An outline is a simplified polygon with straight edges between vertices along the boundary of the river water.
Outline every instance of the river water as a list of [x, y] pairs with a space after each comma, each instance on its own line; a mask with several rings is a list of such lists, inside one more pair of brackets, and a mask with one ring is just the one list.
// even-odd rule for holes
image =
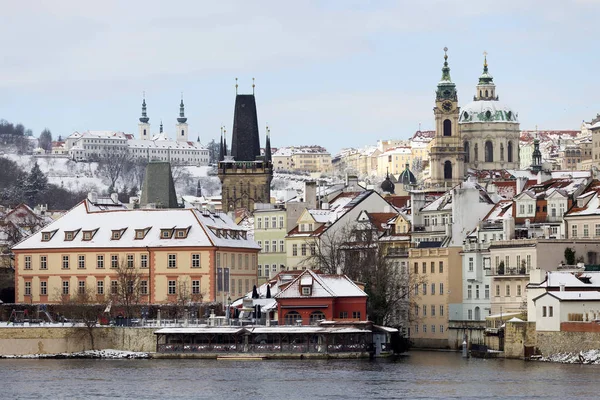
[[1, 399], [198, 399], [390, 399], [399, 398], [418, 399], [433, 398], [462, 399], [502, 398], [585, 399], [600, 398], [600, 366], [588, 365], [569, 365], [513, 360], [462, 359], [459, 353], [441, 352], [411, 352], [408, 356], [395, 360], [294, 360], [272, 361], [192, 360], [0, 360]]

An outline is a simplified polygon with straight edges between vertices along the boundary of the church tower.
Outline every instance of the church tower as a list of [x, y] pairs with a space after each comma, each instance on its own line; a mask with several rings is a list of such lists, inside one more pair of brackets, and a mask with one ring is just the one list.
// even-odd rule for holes
[[149, 119], [147, 115], [147, 112], [145, 98], [145, 94], [143, 99], [142, 106], [142, 114], [138, 121], [140, 121], [138, 125], [139, 129], [139, 138], [143, 140], [145, 140], [149, 139], [151, 135], [150, 132], [150, 128]]
[[181, 141], [188, 142], [188, 128], [187, 119], [185, 116], [184, 108], [183, 95], [180, 104], [180, 108], [179, 117], [177, 118], [176, 131], [176, 140]]
[[227, 212], [242, 208], [253, 212], [255, 203], [270, 203], [270, 186], [273, 174], [272, 163], [270, 159], [270, 150], [266, 156], [261, 156], [257, 114], [255, 98], [254, 94], [236, 94], [231, 149], [230, 155], [227, 155], [226, 137], [223, 140], [220, 153], [223, 158], [218, 164], [218, 175], [222, 185], [222, 209]]
[[458, 124], [460, 112], [458, 105], [457, 93], [455, 84], [451, 81], [448, 63], [447, 48], [443, 48], [445, 52], [441, 79], [437, 86], [434, 111], [436, 132], [430, 152], [430, 168], [431, 184], [436, 185], [445, 185], [452, 186], [463, 181], [464, 173], [464, 153]]

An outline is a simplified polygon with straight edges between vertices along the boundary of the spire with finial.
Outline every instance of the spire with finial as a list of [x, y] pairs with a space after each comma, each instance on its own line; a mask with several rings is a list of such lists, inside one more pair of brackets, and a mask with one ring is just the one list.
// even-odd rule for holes
[[440, 81], [437, 86], [436, 97], [438, 101], [444, 100], [448, 100], [457, 101], [457, 96], [455, 84], [451, 80], [450, 73], [450, 69], [448, 63], [448, 56], [447, 54], [448, 48], [444, 46], [444, 62], [442, 70], [442, 76]]
[[489, 74], [488, 70], [487, 57], [487, 52], [483, 52], [484, 57], [483, 72], [481, 76], [479, 78], [479, 85], [493, 85], [493, 77]]
[[162, 135], [163, 131], [163, 123], [161, 119], [159, 130], [159, 134], [160, 132]]
[[180, 108], [179, 116], [177, 119], [178, 123], [186, 123], [187, 119], [185, 116], [184, 108], [183, 93], [182, 91], [181, 95]]
[[238, 93], [238, 79], [236, 76], [235, 81], [236, 82], [235, 86], [236, 96]]
[[224, 157], [227, 156], [227, 152], [228, 152], [227, 148], [226, 135], [226, 129], [223, 129], [224, 134], [223, 145], [223, 153]]
[[145, 98], [145, 92], [143, 92], [142, 112], [142, 114], [139, 120], [142, 123], [148, 123], [149, 121], [149, 119], [147, 115], [147, 110]]
[[541, 171], [542, 165], [542, 155], [540, 149], [539, 151], [539, 146], [538, 129], [536, 124], [536, 132], [535, 137], [533, 142], [534, 144], [534, 149], [532, 153], [532, 162], [531, 167], [532, 171], [537, 172]]
[[253, 76], [252, 81], [253, 81], [252, 88], [252, 93], [254, 96], [255, 92], [255, 79]]
[[267, 123], [266, 128], [266, 135], [265, 154], [265, 161], [267, 162], [271, 162], [272, 160], [271, 148], [270, 139], [270, 129]]

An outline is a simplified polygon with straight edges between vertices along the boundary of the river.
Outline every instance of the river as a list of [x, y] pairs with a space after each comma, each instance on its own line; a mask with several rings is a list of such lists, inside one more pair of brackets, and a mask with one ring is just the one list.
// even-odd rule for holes
[[396, 360], [293, 360], [271, 361], [193, 360], [0, 360], [0, 376], [2, 399], [113, 399], [279, 399], [388, 399], [401, 398], [416, 399], [435, 398], [461, 399], [504, 398], [583, 399], [600, 397], [599, 366], [589, 365], [569, 365], [511, 360], [462, 359], [459, 353], [441, 352], [415, 352]]

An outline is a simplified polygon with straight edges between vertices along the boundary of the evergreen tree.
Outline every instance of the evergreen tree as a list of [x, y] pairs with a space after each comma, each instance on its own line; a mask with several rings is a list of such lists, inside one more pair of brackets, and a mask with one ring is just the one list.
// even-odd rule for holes
[[52, 135], [50, 130], [46, 128], [41, 132], [39, 139], [39, 146], [47, 152], [50, 152], [52, 147]]
[[41, 197], [45, 193], [48, 188], [48, 182], [47, 178], [41, 170], [39, 166], [36, 162], [27, 176], [24, 182], [23, 187], [24, 195], [26, 200], [29, 205], [33, 207]]

